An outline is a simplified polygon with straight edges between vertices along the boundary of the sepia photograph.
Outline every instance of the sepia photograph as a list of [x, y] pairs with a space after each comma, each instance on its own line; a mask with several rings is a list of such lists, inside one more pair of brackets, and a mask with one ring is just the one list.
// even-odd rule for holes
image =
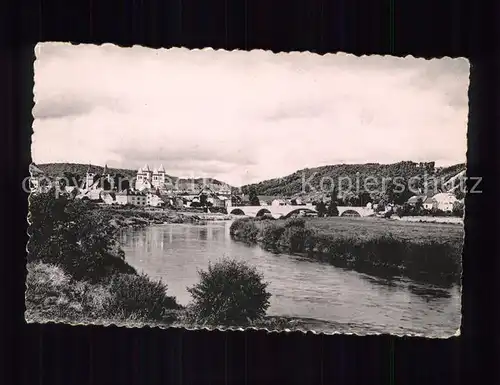
[[30, 323], [61, 323], [197, 329], [256, 329], [366, 335], [385, 334], [445, 338], [460, 335], [462, 256], [466, 195], [478, 193], [478, 180], [466, 174], [469, 62], [464, 57], [431, 59], [374, 55], [362, 57], [344, 53], [320, 55], [308, 52], [233, 51], [177, 48], [168, 49], [46, 42], [35, 47], [32, 162], [22, 186], [29, 195], [25, 320]]

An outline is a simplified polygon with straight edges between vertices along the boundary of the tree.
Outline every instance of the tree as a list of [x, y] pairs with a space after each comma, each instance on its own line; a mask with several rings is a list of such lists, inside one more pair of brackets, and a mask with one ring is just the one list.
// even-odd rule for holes
[[423, 199], [419, 197], [416, 202], [415, 205], [415, 212], [418, 213], [423, 209]]
[[466, 195], [466, 192], [461, 188], [457, 188], [454, 192], [455, 197], [460, 200], [460, 199], [464, 199]]
[[337, 193], [335, 187], [331, 195], [331, 200], [328, 207], [327, 211], [327, 215], [331, 217], [338, 216], [339, 216], [339, 213], [337, 205], [337, 200], [338, 198]]
[[339, 213], [336, 201], [335, 200], [331, 200], [327, 210], [327, 215], [331, 217], [338, 216], [339, 216]]
[[68, 182], [65, 178], [62, 178], [58, 180], [58, 185], [60, 190], [65, 190], [66, 187]]
[[453, 203], [453, 207], [452, 212], [454, 216], [457, 216], [463, 218], [464, 214], [464, 203], [460, 202], [461, 201], [457, 201]]
[[[385, 191], [385, 195], [387, 196], [387, 201], [390, 203], [394, 203], [397, 193], [395, 192], [396, 188], [396, 186], [392, 180], [393, 179], [391, 179], [388, 184]], [[384, 209], [385, 207], [385, 201], [384, 203]]]
[[269, 299], [271, 294], [266, 291], [268, 283], [263, 281], [263, 275], [246, 263], [233, 260], [224, 259], [214, 264], [210, 264], [207, 271], [199, 271], [200, 282], [187, 289], [193, 298], [192, 309], [196, 322], [214, 325], [234, 325], [241, 326], [264, 317], [270, 304]]
[[98, 210], [93, 210], [95, 204], [78, 200], [71, 200], [64, 196], [56, 197], [55, 190], [51, 189], [46, 193], [37, 194], [30, 197], [30, 224], [29, 228], [30, 238], [28, 245], [28, 262], [40, 261], [57, 265], [61, 267], [68, 273], [77, 279], [99, 280], [115, 272], [133, 273], [136, 271], [124, 261], [124, 254], [119, 248], [115, 237], [116, 230], [110, 223], [110, 218]]
[[367, 191], [363, 191], [359, 196], [359, 202], [360, 206], [366, 206], [371, 200], [370, 195]]
[[200, 197], [200, 206], [202, 207], [206, 207], [207, 205], [207, 195], [205, 194], [201, 194]]
[[67, 183], [67, 186], [72, 186], [81, 187], [82, 185], [82, 179], [79, 174], [76, 174], [72, 172], [67, 171], [63, 173], [63, 176]]
[[256, 192], [255, 187], [251, 186], [248, 193], [249, 197], [250, 205], [253, 206], [260, 206], [260, 202]]
[[386, 203], [382, 198], [377, 205], [377, 207], [376, 211], [378, 212], [385, 211], [386, 205]]
[[107, 176], [102, 176], [102, 188], [106, 191], [111, 191], [114, 187], [114, 181], [112, 178], [111, 183], [108, 179]]
[[327, 208], [325, 203], [321, 199], [316, 205], [316, 210], [318, 213], [318, 217], [324, 217], [327, 211]]

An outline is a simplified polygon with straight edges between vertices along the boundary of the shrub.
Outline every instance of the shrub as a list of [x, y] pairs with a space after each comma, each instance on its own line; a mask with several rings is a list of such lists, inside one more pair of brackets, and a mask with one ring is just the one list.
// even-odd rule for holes
[[265, 226], [264, 227], [261, 233], [262, 242], [265, 247], [269, 248], [273, 248], [277, 247], [279, 241], [285, 229], [284, 226], [274, 223]]
[[154, 321], [173, 321], [169, 318], [172, 313], [170, 310], [177, 310], [181, 308], [177, 303], [175, 298], [167, 295], [167, 285], [159, 281], [153, 282], [144, 274], [139, 275], [123, 274], [119, 274], [110, 279], [109, 284], [109, 288], [111, 296], [107, 302], [106, 307], [109, 318], [118, 314], [127, 319], [131, 317], [135, 319]]
[[230, 227], [230, 235], [237, 239], [239, 239], [248, 242], [256, 242], [259, 231], [253, 220], [249, 218], [241, 218], [235, 220]]
[[105, 312], [104, 308], [106, 300], [109, 296], [109, 291], [101, 285], [92, 285], [86, 282], [80, 282], [73, 279], [58, 266], [39, 262], [34, 262], [27, 265], [28, 272], [26, 282], [26, 315], [28, 319], [47, 321], [74, 321], [93, 320], [101, 318]]
[[284, 227], [296, 227], [305, 228], [305, 220], [302, 218], [291, 218], [287, 220], [286, 219]]
[[293, 329], [299, 325], [298, 320], [290, 319], [283, 317], [267, 317], [251, 322], [248, 326], [259, 328], [264, 328], [268, 330], [276, 330]]
[[245, 263], [224, 259], [214, 264], [210, 264], [207, 271], [199, 271], [200, 279], [199, 283], [188, 289], [193, 298], [192, 310], [195, 315], [197, 323], [216, 325], [235, 325], [239, 326], [246, 325], [250, 322], [265, 316], [269, 303], [270, 294], [266, 290], [268, 284], [263, 281], [263, 276], [254, 268]]
[[282, 234], [278, 243], [280, 247], [293, 253], [306, 251], [306, 245], [309, 237], [311, 233], [310, 230], [304, 227], [296, 226], [286, 226]]

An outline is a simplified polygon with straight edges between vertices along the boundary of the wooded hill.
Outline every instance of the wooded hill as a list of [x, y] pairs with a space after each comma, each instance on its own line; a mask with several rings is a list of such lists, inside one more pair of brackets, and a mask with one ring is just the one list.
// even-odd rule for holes
[[[63, 177], [69, 175], [77, 176], [80, 178], [84, 178], [89, 168], [89, 164], [67, 163], [46, 163], [35, 165], [46, 174], [45, 175], [52, 178]], [[193, 184], [198, 188], [202, 186], [203, 182], [211, 186], [221, 187], [228, 184], [212, 178], [197, 178], [193, 179], [189, 178], [180, 178], [166, 174], [167, 179], [170, 179], [175, 184], [176, 182], [180, 189], [184, 189], [189, 190]], [[112, 175], [119, 175], [128, 179], [134, 179], [137, 174], [137, 170], [108, 167], [108, 172]], [[102, 174], [104, 167], [100, 166], [90, 165], [90, 169], [93, 173]]]
[[[380, 164], [376, 163], [358, 164], [344, 164], [332, 165], [300, 170], [288, 176], [267, 180], [259, 183], [242, 186], [243, 193], [248, 194], [253, 188], [258, 195], [267, 195], [289, 197], [299, 196], [308, 200], [326, 199], [325, 188], [321, 191], [320, 184], [322, 180], [327, 190], [331, 183], [331, 179], [336, 184], [343, 178], [345, 178], [341, 191], [355, 201], [359, 199], [359, 195], [365, 195], [365, 202], [368, 198], [373, 201], [380, 199], [385, 199], [401, 201], [405, 201], [414, 194], [408, 190], [400, 196], [394, 197], [391, 190], [395, 187], [388, 182], [382, 182], [384, 178], [390, 178], [400, 182], [412, 180], [412, 186], [418, 187], [424, 194], [431, 195], [435, 191], [440, 192], [447, 191], [447, 187], [443, 186], [444, 183], [466, 169], [465, 163], [443, 168], [435, 168], [435, 162], [418, 163], [407, 161], [403, 161], [392, 164]], [[371, 193], [364, 191], [364, 181], [370, 178], [370, 184], [369, 189]], [[353, 186], [352, 192], [347, 192], [349, 184], [348, 179]], [[360, 188], [356, 193], [356, 180], [360, 180]], [[382, 191], [383, 183], [385, 183], [386, 189]], [[307, 184], [314, 188], [309, 188]]]

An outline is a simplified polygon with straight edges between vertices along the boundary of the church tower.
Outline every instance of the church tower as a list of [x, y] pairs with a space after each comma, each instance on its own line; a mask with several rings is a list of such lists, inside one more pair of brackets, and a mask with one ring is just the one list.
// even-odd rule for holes
[[88, 189], [94, 184], [95, 173], [93, 171], [92, 173], [92, 168], [90, 162], [86, 173], [85, 182], [85, 188]]
[[152, 185], [157, 188], [164, 188], [166, 180], [166, 175], [165, 170], [162, 163], [158, 169], [154, 169], [152, 176]]
[[114, 181], [109, 172], [107, 164], [105, 164], [101, 178], [102, 178], [102, 183], [104, 188], [105, 183], [106, 181], [110, 188], [112, 191], [114, 188]]

